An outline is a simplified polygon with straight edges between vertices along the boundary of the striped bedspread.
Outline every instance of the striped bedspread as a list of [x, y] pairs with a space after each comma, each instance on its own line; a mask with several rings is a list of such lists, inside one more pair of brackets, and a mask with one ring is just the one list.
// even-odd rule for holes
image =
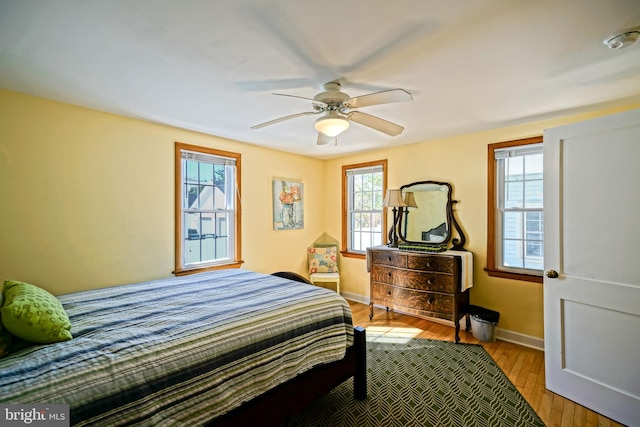
[[125, 425], [200, 425], [315, 366], [343, 358], [347, 347], [353, 345], [353, 329], [349, 304], [333, 291], [241, 269], [234, 269], [69, 294], [59, 297], [71, 318], [73, 340], [56, 344], [27, 346], [0, 360], [0, 403], [65, 403], [71, 405], [71, 424], [108, 426]]

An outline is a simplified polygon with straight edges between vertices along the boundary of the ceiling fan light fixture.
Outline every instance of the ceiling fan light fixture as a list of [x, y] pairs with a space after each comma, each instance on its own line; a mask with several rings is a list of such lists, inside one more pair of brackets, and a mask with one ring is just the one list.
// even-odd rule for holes
[[327, 116], [321, 117], [317, 119], [314, 126], [317, 131], [322, 133], [329, 137], [335, 137], [349, 128], [350, 125], [349, 120], [331, 111]]

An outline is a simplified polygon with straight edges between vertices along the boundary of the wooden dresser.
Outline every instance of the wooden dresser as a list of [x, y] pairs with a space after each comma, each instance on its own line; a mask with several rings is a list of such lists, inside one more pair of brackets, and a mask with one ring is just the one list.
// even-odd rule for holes
[[385, 246], [367, 248], [367, 266], [370, 273], [370, 319], [373, 319], [373, 306], [377, 304], [409, 314], [439, 318], [455, 322], [455, 343], [459, 342], [460, 319], [466, 315], [466, 331], [470, 328], [468, 313], [469, 299], [469, 290], [461, 291], [461, 256], [448, 253], [424, 253], [399, 250]]

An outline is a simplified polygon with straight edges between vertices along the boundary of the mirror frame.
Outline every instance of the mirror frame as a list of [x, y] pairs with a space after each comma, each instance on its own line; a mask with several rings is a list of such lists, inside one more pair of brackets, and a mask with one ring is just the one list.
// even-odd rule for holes
[[[445, 240], [436, 244], [429, 244], [423, 241], [413, 241], [407, 240], [402, 231], [403, 229], [404, 207], [399, 208], [400, 212], [398, 226], [399, 230], [398, 234], [401, 240], [408, 244], [421, 246], [441, 246], [446, 247], [451, 241], [452, 245], [451, 250], [465, 251], [464, 246], [466, 242], [466, 238], [460, 226], [455, 217], [453, 207], [458, 201], [452, 198], [453, 188], [450, 183], [437, 181], [428, 180], [426, 181], [419, 181], [404, 185], [400, 187], [401, 193], [406, 190], [413, 186], [427, 184], [438, 185], [447, 187], [448, 192], [447, 197], [446, 214], [448, 234]], [[454, 229], [458, 236], [454, 238]]]

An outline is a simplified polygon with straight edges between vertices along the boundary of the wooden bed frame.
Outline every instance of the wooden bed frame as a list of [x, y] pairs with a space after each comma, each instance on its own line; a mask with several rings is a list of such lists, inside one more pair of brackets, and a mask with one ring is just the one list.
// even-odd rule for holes
[[[251, 425], [252, 427], [281, 425], [314, 401], [351, 377], [354, 377], [354, 398], [363, 401], [367, 396], [366, 369], [366, 330], [362, 327], [356, 326], [354, 330], [354, 345], [348, 349], [344, 359], [328, 364], [318, 366], [302, 374], [262, 395], [257, 397], [238, 408], [212, 421], [207, 425], [217, 427], [228, 426]], [[307, 283], [311, 283], [303, 277], [291, 272], [279, 272], [272, 275]]]
[[355, 339], [354, 346], [349, 348], [344, 359], [330, 364], [318, 366], [264, 394], [244, 404], [240, 407], [212, 421], [207, 425], [219, 427], [223, 426], [233, 427], [244, 425], [255, 427], [260, 426], [276, 426], [284, 423], [314, 401], [351, 377], [354, 377], [354, 397], [359, 400], [364, 400], [367, 396], [366, 373], [366, 350], [365, 329], [361, 327], [354, 327]]

